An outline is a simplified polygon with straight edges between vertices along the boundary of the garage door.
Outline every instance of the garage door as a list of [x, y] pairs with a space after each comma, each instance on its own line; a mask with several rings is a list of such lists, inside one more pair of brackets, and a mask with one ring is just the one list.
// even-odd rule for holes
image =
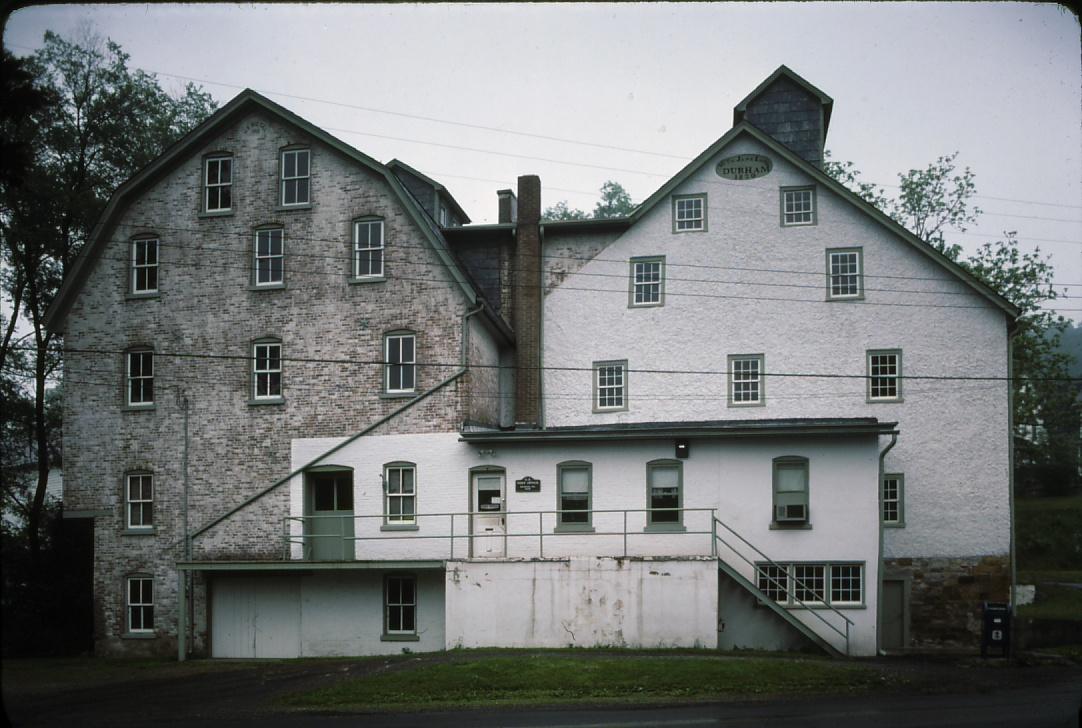
[[300, 579], [295, 575], [281, 576], [216, 576], [211, 585], [211, 653], [213, 657], [260, 658], [296, 657], [301, 655]]

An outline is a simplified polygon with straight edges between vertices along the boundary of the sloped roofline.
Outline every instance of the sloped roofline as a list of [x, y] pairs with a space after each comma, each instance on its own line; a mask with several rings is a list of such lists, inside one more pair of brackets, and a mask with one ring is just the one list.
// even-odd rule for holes
[[471, 222], [469, 217], [454, 197], [444, 185], [431, 178], [399, 159], [395, 158], [387, 162], [386, 166], [392, 169], [399, 167], [430, 185], [445, 196], [455, 211], [467, 224]]
[[832, 98], [792, 70], [783, 64], [776, 69], [772, 74], [738, 103], [734, 109], [733, 122], [734, 126], [743, 121], [747, 105], [780, 77], [784, 75], [818, 98], [823, 106], [824, 118], [823, 138], [826, 139], [833, 103]]
[[633, 225], [661, 201], [666, 200], [673, 191], [716, 154], [742, 134], [747, 134], [767, 147], [842, 199], [850, 204], [956, 277], [1005, 313], [1009, 318], [1012, 325], [1020, 313], [1020, 309], [992, 288], [926, 242], [915, 235], [884, 213], [817, 167], [811, 164], [747, 121], [742, 121], [711, 145], [638, 206], [628, 219]]
[[[470, 282], [438, 231], [425, 223], [423, 210], [407, 191], [391, 169], [252, 89], [245, 89], [138, 172], [118, 187], [111, 197], [83, 249], [74, 261], [56, 297], [46, 312], [45, 323], [51, 331], [62, 331], [66, 316], [90, 273], [100, 248], [107, 242], [113, 222], [132, 196], [173, 169], [206, 139], [240, 115], [253, 108], [266, 112], [292, 125], [384, 178], [471, 304], [484, 303], [487, 314], [497, 326], [502, 322]], [[499, 329], [506, 333], [506, 324]]]

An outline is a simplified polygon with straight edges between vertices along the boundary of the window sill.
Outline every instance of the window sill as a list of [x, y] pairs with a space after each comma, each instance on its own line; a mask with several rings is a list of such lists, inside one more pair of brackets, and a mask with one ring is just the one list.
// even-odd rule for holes
[[416, 642], [420, 640], [419, 635], [415, 634], [385, 634], [387, 633], [381, 635], [380, 640], [386, 642]]
[[559, 524], [554, 527], [553, 533], [559, 534], [564, 533], [594, 533], [595, 531], [594, 527], [589, 524]]
[[792, 610], [827, 610], [831, 609], [842, 610], [860, 610], [867, 609], [866, 604], [837, 604], [809, 603], [802, 605], [795, 603], [789, 604], [780, 603], [787, 609]]
[[380, 530], [384, 532], [393, 531], [419, 531], [419, 526], [415, 524], [388, 524], [386, 523], [381, 525]]
[[283, 283], [265, 284], [260, 285], [258, 284], [251, 284], [246, 288], [250, 291], [282, 290], [286, 288], [284, 281]]
[[803, 523], [787, 524], [774, 522], [772, 521], [769, 526], [769, 530], [791, 531], [808, 530], [812, 530], [812, 525], [809, 523]]
[[727, 402], [727, 406], [731, 408], [744, 408], [765, 407], [766, 403], [762, 400], [755, 402]]
[[903, 398], [899, 397], [899, 398], [888, 399], [884, 398], [876, 398], [878, 399], [868, 398], [866, 399], [866, 403], [871, 404], [899, 404], [904, 402]]
[[862, 302], [864, 301], [864, 294], [854, 296], [834, 297], [828, 295], [825, 300], [832, 303]]
[[153, 411], [156, 409], [156, 405], [152, 403], [142, 405], [132, 405], [130, 404], [122, 406], [122, 411], [129, 412], [140, 412]]
[[137, 293], [129, 292], [125, 294], [125, 300], [151, 300], [160, 298], [160, 292], [154, 291], [155, 292]]
[[387, 280], [385, 276], [365, 276], [361, 277], [355, 276], [349, 276], [346, 281], [352, 285], [357, 284], [380, 283], [384, 282]]
[[603, 408], [593, 407], [593, 414], [603, 414], [628, 411], [628, 406], [623, 407]]
[[412, 391], [408, 392], [381, 392], [379, 396], [382, 399], [403, 399], [414, 398], [418, 395], [416, 391]]
[[152, 536], [157, 534], [157, 530], [154, 526], [150, 528], [128, 528], [121, 531], [121, 535], [126, 536]]
[[252, 399], [248, 400], [248, 406], [282, 405], [285, 405], [285, 399], [281, 397], [276, 398]]
[[308, 211], [314, 207], [311, 202], [307, 203], [290, 205], [278, 205], [274, 208], [274, 212]]
[[706, 228], [698, 228], [694, 229], [688, 229], [678, 230], [674, 229], [673, 234], [698, 233], [708, 232]]
[[226, 217], [230, 217], [234, 215], [234, 209], [228, 209], [230, 210], [216, 211], [203, 211], [197, 214], [197, 219], [204, 219]]
[[813, 227], [817, 225], [817, 219], [809, 222], [794, 222], [788, 223], [782, 222], [779, 227], [786, 228]]
[[656, 302], [652, 303], [629, 303], [628, 308], [631, 309], [656, 308], [663, 307], [664, 303], [662, 302]]
[[889, 528], [896, 529], [905, 528], [906, 523], [902, 522], [892, 522], [886, 523], [886, 522], [882, 524], [884, 528]]
[[146, 640], [153, 639], [157, 639], [158, 635], [154, 632], [126, 632], [120, 635], [121, 639]]
[[686, 532], [686, 528], [683, 524], [677, 523], [656, 523], [654, 524], [648, 524], [643, 531], [645, 533], [679, 533]]

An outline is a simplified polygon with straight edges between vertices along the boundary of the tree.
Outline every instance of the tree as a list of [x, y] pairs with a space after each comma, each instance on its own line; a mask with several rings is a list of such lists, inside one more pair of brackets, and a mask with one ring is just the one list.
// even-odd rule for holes
[[[208, 94], [190, 83], [177, 99], [165, 92], [152, 74], [127, 68], [128, 57], [117, 44], [96, 35], [85, 26], [74, 43], [47, 31], [43, 47], [30, 58], [10, 64], [5, 57], [4, 99], [17, 91], [23, 100], [21, 146], [25, 168], [10, 183], [5, 175], [2, 191], [3, 292], [13, 301], [12, 318], [5, 322], [2, 356], [6, 374], [23, 375], [34, 383], [34, 446], [36, 478], [28, 508], [26, 533], [34, 561], [38, 558], [41, 521], [50, 466], [51, 423], [47, 409], [47, 385], [60, 363], [59, 341], [45, 326], [44, 316], [61, 283], [66, 268], [84, 244], [114, 189], [212, 112], [216, 105]], [[30, 353], [19, 371], [12, 369], [11, 353], [17, 342]], [[15, 330], [14, 317], [21, 315], [32, 331], [18, 341], [6, 333]], [[16, 123], [5, 115], [5, 131]]]
[[570, 208], [566, 200], [561, 200], [554, 205], [546, 208], [542, 213], [541, 218], [544, 220], [559, 221], [570, 220], [582, 220], [590, 218], [584, 211], [574, 208]]
[[600, 189], [600, 200], [596, 204], [592, 215], [576, 208], [570, 208], [566, 200], [562, 200], [551, 206], [544, 209], [541, 216], [543, 220], [555, 221], [566, 220], [604, 219], [628, 216], [636, 207], [626, 191], [618, 182], [610, 180], [604, 183]]

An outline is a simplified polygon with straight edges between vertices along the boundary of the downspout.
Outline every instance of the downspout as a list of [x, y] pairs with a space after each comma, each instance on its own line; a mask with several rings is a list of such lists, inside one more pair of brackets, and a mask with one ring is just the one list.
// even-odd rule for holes
[[[182, 511], [183, 543], [184, 557], [187, 562], [191, 560], [191, 540], [189, 536], [189, 469], [188, 465], [189, 445], [189, 401], [186, 393], [181, 393], [181, 402], [183, 409], [182, 477], [182, 496], [181, 507]], [[190, 622], [191, 593], [190, 572], [178, 571], [178, 661], [186, 661], [188, 650], [188, 634]]]
[[[1014, 417], [1015, 389], [1013, 355], [1013, 347], [1014, 337], [1017, 332], [1017, 326], [1008, 331], [1007, 350], [1008, 398], [1008, 494], [1010, 527], [1009, 542], [1009, 573], [1008, 612], [1012, 633], [1017, 634], [1014, 630], [1014, 613], [1016, 597], [1016, 536], [1015, 513], [1015, 486]], [[1011, 658], [1015, 655], [1017, 639], [1012, 639], [1008, 645], [1008, 653]]]
[[898, 432], [894, 430], [891, 434], [891, 441], [879, 454], [878, 480], [877, 487], [879, 508], [876, 517], [878, 525], [878, 569], [876, 586], [877, 590], [876, 614], [876, 649], [879, 654], [884, 654], [881, 646], [883, 581], [884, 569], [884, 527], [882, 515], [882, 483], [885, 472], [885, 458], [888, 452], [897, 444]]

